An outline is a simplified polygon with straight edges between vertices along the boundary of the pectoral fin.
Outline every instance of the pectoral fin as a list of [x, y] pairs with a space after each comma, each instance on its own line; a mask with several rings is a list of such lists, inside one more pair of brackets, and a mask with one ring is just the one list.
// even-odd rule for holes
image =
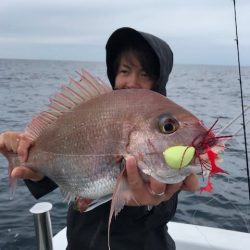
[[126, 171], [125, 167], [124, 167], [117, 179], [116, 185], [113, 193], [110, 211], [108, 226], [108, 246], [110, 250], [110, 227], [113, 215], [114, 213], [115, 217], [118, 215], [118, 214], [129, 201], [134, 198], [132, 194], [129, 189], [127, 180]]

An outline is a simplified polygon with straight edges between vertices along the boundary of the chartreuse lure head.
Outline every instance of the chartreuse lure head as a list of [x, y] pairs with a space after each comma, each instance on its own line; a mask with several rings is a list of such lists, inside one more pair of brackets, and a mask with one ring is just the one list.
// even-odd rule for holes
[[178, 169], [186, 167], [192, 160], [194, 156], [195, 152], [195, 148], [191, 146], [172, 146], [174, 147], [167, 148], [163, 153], [163, 154], [165, 161], [170, 168], [174, 169]]

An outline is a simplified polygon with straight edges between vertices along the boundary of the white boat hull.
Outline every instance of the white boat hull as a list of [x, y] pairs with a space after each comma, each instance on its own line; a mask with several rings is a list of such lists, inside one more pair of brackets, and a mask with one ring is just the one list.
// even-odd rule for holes
[[[175, 241], [177, 250], [246, 250], [250, 249], [250, 234], [246, 233], [228, 230], [215, 228], [182, 223], [170, 222], [168, 225], [170, 234]], [[60, 250], [65, 249], [67, 245], [66, 234], [66, 228], [65, 228], [54, 236], [53, 239], [54, 250]]]

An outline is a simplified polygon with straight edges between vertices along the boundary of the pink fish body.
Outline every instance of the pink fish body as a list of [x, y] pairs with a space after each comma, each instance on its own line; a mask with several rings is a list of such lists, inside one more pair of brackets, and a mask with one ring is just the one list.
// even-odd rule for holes
[[[136, 158], [139, 169], [147, 176], [151, 176], [161, 182], [168, 183], [174, 183], [182, 181], [189, 173], [202, 171], [199, 161], [199, 156], [206, 153], [206, 145], [213, 147], [217, 144], [216, 137], [191, 113], [164, 96], [149, 90], [138, 89], [112, 90], [111, 87], [92, 77], [87, 72], [82, 72], [80, 81], [73, 81], [51, 100], [48, 110], [35, 117], [27, 127], [26, 132], [34, 141], [34, 146], [30, 149], [28, 161], [22, 164], [46, 175], [56, 183], [69, 199], [80, 197], [97, 200], [106, 197], [110, 198], [115, 190], [117, 179], [122, 169], [122, 160], [130, 154]], [[163, 151], [176, 145], [193, 146], [196, 150], [195, 156], [190, 165], [180, 169], [173, 169], [165, 163]], [[5, 152], [11, 166], [20, 164], [16, 156]]]

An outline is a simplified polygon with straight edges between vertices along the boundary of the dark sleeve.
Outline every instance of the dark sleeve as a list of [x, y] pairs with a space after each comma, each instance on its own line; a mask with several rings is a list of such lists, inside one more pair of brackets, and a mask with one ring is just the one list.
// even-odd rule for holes
[[24, 180], [25, 183], [29, 190], [36, 199], [37, 199], [47, 194], [57, 188], [57, 184], [47, 177], [45, 177], [40, 181], [36, 182], [29, 180]]

